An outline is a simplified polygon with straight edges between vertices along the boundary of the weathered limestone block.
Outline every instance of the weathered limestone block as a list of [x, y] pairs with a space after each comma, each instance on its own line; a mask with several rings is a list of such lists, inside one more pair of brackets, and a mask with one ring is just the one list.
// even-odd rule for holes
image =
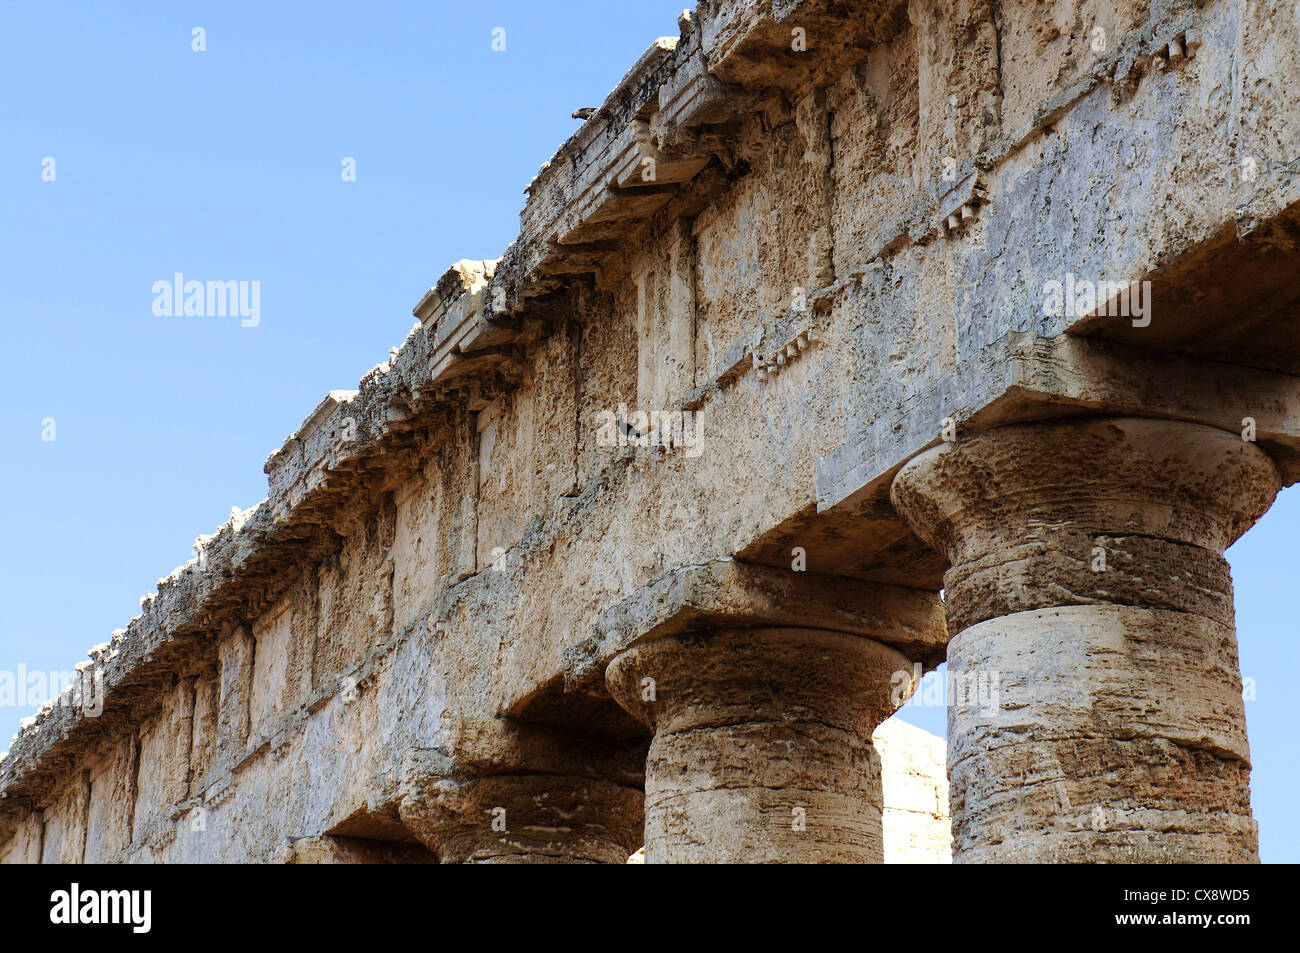
[[722, 80], [746, 86], [791, 90], [821, 84], [861, 58], [862, 51], [895, 35], [907, 18], [906, 0], [863, 0], [846, 16], [844, 7], [835, 0], [785, 0], [781, 2], [745, 0], [710, 0], [699, 5], [699, 30], [710, 69]]
[[444, 863], [623, 863], [642, 843], [642, 800], [640, 763], [645, 747], [639, 742], [626, 745], [499, 719], [452, 719], [441, 747], [412, 752], [404, 764], [400, 812], [404, 824]]
[[[417, 303], [412, 312], [426, 330], [434, 330], [434, 344], [437, 349], [450, 341], [462, 338], [482, 308], [481, 292], [494, 272], [496, 262], [492, 260], [475, 260], [462, 259], [451, 266]], [[441, 319], [450, 312], [454, 320], [444, 323]]]
[[41, 841], [43, 834], [43, 820], [41, 812], [30, 812], [15, 825], [13, 834], [0, 847], [0, 863], [13, 864], [34, 864], [41, 863]]
[[696, 242], [696, 351], [700, 373], [714, 377], [727, 371], [729, 348], [739, 340], [749, 343], [764, 323], [797, 307], [807, 308], [803, 295], [832, 281], [832, 249], [827, 218], [833, 195], [828, 169], [829, 144], [824, 105], [812, 103], [801, 112], [777, 112], [781, 120], [772, 130], [763, 133], [755, 123], [746, 139], [763, 142], [763, 149], [747, 157], [752, 170], [695, 219], [691, 227]]
[[215, 670], [210, 667], [192, 677], [193, 702], [191, 716], [191, 727], [187, 795], [191, 796], [201, 789], [210, 770], [214, 767], [219, 755], [219, 677]]
[[393, 627], [398, 633], [416, 621], [439, 596], [444, 586], [472, 575], [475, 570], [477, 504], [473, 496], [464, 492], [464, 487], [476, 479], [471, 461], [471, 427], [467, 420], [431, 453], [428, 462], [393, 495], [396, 509], [393, 549]]
[[84, 863], [106, 863], [114, 860], [131, 846], [135, 795], [135, 771], [138, 754], [138, 741], [133, 735], [118, 741], [90, 772], [90, 793]]
[[395, 844], [343, 836], [310, 836], [295, 839], [290, 842], [285, 862], [291, 864], [426, 864], [437, 863], [437, 859], [421, 846], [410, 844]]
[[881, 249], [897, 238], [897, 212], [914, 202], [918, 176], [923, 180], [944, 175], [943, 158], [932, 159], [929, 168], [917, 162], [920, 93], [915, 30], [906, 30], [870, 50], [862, 62], [842, 75], [830, 89], [832, 110], [829, 118], [833, 154], [832, 173], [834, 256], [842, 273], [866, 263], [877, 249]]
[[220, 663], [220, 684], [218, 725], [219, 747], [228, 750], [241, 750], [248, 739], [250, 731], [250, 701], [255, 643], [247, 628], [241, 626], [233, 629], [221, 637], [219, 645]]
[[695, 386], [695, 350], [696, 310], [695, 306], [696, 260], [694, 239], [687, 222], [679, 220], [662, 241], [662, 252], [651, 259], [653, 266], [636, 274], [638, 362], [637, 408], [645, 412], [669, 410]]
[[932, 449], [903, 466], [893, 485], [893, 499], [909, 523], [951, 560], [945, 598], [953, 636], [949, 644], [950, 678], [996, 687], [994, 693], [961, 693], [949, 711], [948, 753], [956, 861], [1248, 862], [1257, 860], [1257, 835], [1249, 804], [1249, 761], [1228, 574], [1221, 553], [1269, 507], [1280, 483], [1274, 464], [1257, 447], [1228, 432], [1189, 423], [1133, 418], [1050, 420], [987, 430]]
[[291, 670], [291, 656], [296, 655], [302, 644], [293, 641], [292, 626], [294, 615], [287, 598], [255, 623], [252, 630], [255, 643], [253, 674], [250, 697], [250, 721], [252, 732], [259, 734], [270, 731], [282, 716], [295, 707], [299, 687], [297, 683], [303, 673]]
[[565, 682], [570, 691], [583, 691], [604, 683], [606, 666], [618, 655], [642, 639], [646, 640], [733, 627], [739, 622], [755, 627], [800, 628], [815, 618], [818, 628], [860, 635], [879, 641], [930, 668], [942, 662], [947, 636], [941, 607], [934, 592], [747, 563], [728, 558], [680, 567], [635, 590], [600, 615], [590, 638], [572, 647], [565, 658]]
[[1067, 335], [1050, 338], [1031, 332], [1011, 335], [983, 352], [978, 369], [971, 371], [963, 397], [950, 387], [936, 387], [900, 413], [879, 414], [866, 432], [816, 463], [820, 514], [846, 511], [878, 499], [893, 514], [888, 498], [890, 485], [902, 462], [942, 443], [944, 418], [951, 421], [956, 434], [1022, 420], [1079, 414], [1117, 416], [1166, 416], [1233, 431], [1242, 427], [1243, 408], [1250, 408], [1258, 444], [1275, 460], [1286, 485], [1300, 480], [1300, 378]]
[[910, 0], [909, 17], [915, 28], [918, 46], [918, 73], [920, 128], [919, 148], [926, 157], [946, 157], [956, 165], [985, 150], [1000, 135], [1003, 74], [999, 48], [1000, 36], [996, 21], [1002, 12], [989, 0], [968, 0], [955, 4], [933, 0]]
[[872, 734], [872, 744], [880, 756], [883, 805], [882, 819], [885, 863], [950, 863], [952, 855], [951, 824], [948, 809], [948, 788], [944, 739], [900, 720], [895, 715], [881, 723]]
[[528, 385], [497, 398], [477, 414], [478, 454], [477, 476], [478, 497], [475, 509], [477, 545], [476, 567], [489, 567], [519, 543], [528, 528], [527, 516], [545, 510], [558, 496], [573, 493], [576, 483], [577, 414], [575, 388], [576, 335], [572, 326], [557, 328], [528, 363]]
[[136, 843], [145, 843], [161, 832], [171, 828], [173, 806], [187, 797], [189, 790], [190, 761], [194, 696], [192, 680], [186, 679], [180, 681], [162, 697], [162, 706], [141, 726], [132, 830]]
[[1188, 13], [1192, 3], [1172, 2], [1153, 3], [1148, 0], [1059, 0], [1043, 2], [1005, 4], [999, 8], [999, 37], [1002, 62], [1008, 65], [999, 76], [1007, 125], [1013, 130], [1024, 129], [1044, 101], [1102, 71], [1111, 76], [1117, 56], [1125, 52], [1126, 45], [1137, 47], [1132, 56], [1154, 45], [1143, 30], [1153, 12], [1157, 18], [1165, 11]]
[[58, 798], [43, 813], [42, 820], [43, 828], [39, 863], [45, 864], [66, 863], [82, 864], [87, 834], [87, 812], [89, 793], [89, 783], [83, 772], [74, 782], [65, 787]]
[[[398, 512], [390, 494], [381, 495], [373, 512], [346, 513], [350, 518], [340, 526], [344, 537], [338, 555], [323, 561], [318, 574], [304, 573], [289, 596], [296, 619], [295, 634], [288, 647], [293, 651], [275, 664], [285, 666], [284, 702], [290, 709], [312, 689], [321, 690], [358, 664], [366, 654], [389, 642], [395, 636], [393, 594], [395, 570], [394, 551]], [[258, 659], [262, 654], [259, 638]]]
[[[437, 744], [446, 682], [441, 670], [438, 637], [424, 626], [415, 626], [398, 638], [370, 647], [353, 668], [327, 681], [307, 704], [285, 713], [267, 734], [218, 753], [215, 766], [201, 783], [196, 777], [188, 797], [169, 806], [169, 823], [143, 830], [135, 854], [113, 859], [172, 862], [325, 862], [315, 849], [304, 855], [312, 839], [335, 837], [362, 842], [367, 849], [350, 854], [356, 861], [394, 862], [388, 858], [405, 856], [417, 841], [398, 816], [402, 752]], [[304, 848], [296, 853], [290, 845], [305, 840]]]

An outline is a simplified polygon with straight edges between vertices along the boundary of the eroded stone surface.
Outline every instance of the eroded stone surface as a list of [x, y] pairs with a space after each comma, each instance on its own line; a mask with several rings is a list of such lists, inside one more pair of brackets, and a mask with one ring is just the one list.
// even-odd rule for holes
[[[1112, 657], [1129, 650], [1151, 671], [1178, 672], [1177, 647], [1222, 660], [1222, 672], [1183, 698], [1172, 687], [1158, 700], [1170, 717], [1134, 736], [1106, 728], [1071, 755], [1053, 747], [1075, 807], [1102, 766], [1124, 780], [1100, 831], [1073, 814], [1015, 813], [1047, 789], [1009, 742], [1004, 774], [981, 774], [981, 747], [1018, 737], [1043, 745], [1079, 698], [1036, 696], [1025, 703], [1045, 721], [1010, 726], [998, 717], [961, 721], [951, 754], [957, 851], [967, 857], [1250, 859], [1243, 733], [1231, 695], [1231, 594], [1221, 547], [1259, 516], [1270, 490], [1300, 477], [1300, 351], [1295, 334], [1300, 187], [1295, 161], [1300, 23], [1282, 0], [983, 2], [936, 0], [710, 0], [649, 48], [530, 184], [519, 237], [496, 259], [458, 261], [415, 306], [421, 324], [353, 390], [332, 390], [266, 464], [268, 497], [196, 543], [196, 558], [161, 581], [128, 626], [91, 651], [87, 667], [104, 705], [52, 704], [24, 726], [0, 764], [0, 860], [323, 860], [414, 857], [464, 820], [463, 806], [505, 777], [563, 776], [554, 804], [587, 781], [613, 789], [574, 859], [608, 859], [635, 844], [640, 779], [626, 777], [627, 750], [651, 738], [604, 690], [603, 666], [662, 622], [659, 586], [731, 560], [783, 580], [739, 601], [765, 624], [863, 633], [849, 597], [885, 585], [932, 609], [949, 561], [951, 650], [1012, 671], [1039, 651], [1032, 641], [968, 636], [1046, 613], [1098, 611], [1108, 619], [1078, 663], [1106, 673], [1103, 711], [1145, 691]], [[1143, 470], [1097, 470], [1067, 441], [1047, 523], [979, 480], [959, 533], [927, 490], [890, 502], [909, 459], [1034, 420], [1134, 416], [1194, 424], [1178, 447], [1153, 442], [1156, 424], [1123, 425]], [[1043, 285], [1067, 276], [1153, 283], [1151, 322], [1104, 312], [1045, 314]], [[939, 661], [944, 634], [922, 610], [910, 632], [881, 616], [869, 634], [927, 666]], [[687, 444], [661, 448], [612, 424], [623, 404], [629, 413], [693, 415]], [[1049, 461], [1023, 470], [996, 440], [986, 465], [1050, 490]], [[742, 589], [722, 582], [697, 617], [732, 613]], [[878, 825], [843, 850], [879, 858]], [[1221, 494], [1236, 479], [1249, 503], [1224, 516]], [[1108, 552], [1108, 575], [1092, 576], [1089, 541]], [[459, 859], [489, 859], [471, 837], [449, 851]], [[564, 854], [550, 842], [519, 845], [515, 856]], [[1115, 492], [1136, 475], [1144, 495], [1136, 503]], [[1167, 776], [1189, 813], [1156, 789]], [[1084, 447], [1115, 455], [1096, 430]], [[1151, 829], [1181, 829], [1155, 849]]]
[[952, 854], [952, 840], [949, 810], [944, 740], [892, 716], [878, 726], [872, 736], [872, 745], [880, 756], [883, 805], [882, 819], [885, 863], [950, 863]]

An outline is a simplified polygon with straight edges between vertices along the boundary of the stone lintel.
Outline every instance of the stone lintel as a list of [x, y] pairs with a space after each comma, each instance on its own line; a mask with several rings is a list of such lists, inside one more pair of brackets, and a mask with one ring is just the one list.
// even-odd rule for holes
[[1030, 332], [1011, 334], [982, 352], [979, 368], [955, 368], [908, 405], [881, 415], [866, 434], [835, 449], [817, 462], [816, 479], [819, 513], [851, 508], [869, 500], [886, 499], [894, 475], [909, 459], [942, 442], [943, 420], [952, 418], [960, 441], [962, 433], [1013, 423], [1075, 415], [1153, 417], [1199, 423], [1241, 435], [1246, 417], [1254, 419], [1258, 444], [1275, 458], [1285, 486], [1300, 481], [1300, 378], [1129, 346], [1064, 335], [1049, 339]]
[[639, 589], [600, 616], [592, 636], [569, 651], [565, 663], [566, 690], [600, 691], [609, 660], [633, 644], [685, 632], [721, 628], [799, 627], [823, 629], [863, 636], [888, 645], [929, 667], [942, 661], [947, 637], [941, 604], [934, 592], [719, 559], [703, 564], [682, 567]]

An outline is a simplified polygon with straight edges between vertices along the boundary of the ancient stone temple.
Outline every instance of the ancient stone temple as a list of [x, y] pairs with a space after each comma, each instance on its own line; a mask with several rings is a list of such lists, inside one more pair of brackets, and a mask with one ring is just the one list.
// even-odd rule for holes
[[[706, 0], [648, 49], [531, 182], [518, 237], [497, 260], [456, 262], [414, 306], [419, 325], [355, 390], [332, 391], [266, 463], [268, 498], [197, 542], [195, 558], [162, 581], [130, 625], [90, 651], [80, 687], [26, 723], [0, 765], [0, 861], [558, 862], [695, 861], [1257, 861], [1231, 579], [1222, 554], [1300, 474], [1300, 11], [1287, 0]], [[947, 745], [890, 717], [945, 658], [949, 681]]]

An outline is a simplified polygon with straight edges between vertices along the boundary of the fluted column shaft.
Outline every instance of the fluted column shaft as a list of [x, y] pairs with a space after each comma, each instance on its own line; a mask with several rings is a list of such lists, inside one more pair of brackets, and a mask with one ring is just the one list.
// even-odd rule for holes
[[1222, 552], [1266, 510], [1280, 486], [1276, 468], [1260, 449], [1227, 432], [1183, 422], [1127, 418], [1077, 418], [993, 428], [929, 450], [900, 469], [892, 488], [895, 505], [917, 533], [948, 555], [952, 565], [946, 576], [949, 678], [957, 685], [948, 718], [948, 762], [956, 862], [1248, 862], [1257, 860], [1257, 832], [1249, 804], [1249, 758], [1234, 626], [1231, 580]]

